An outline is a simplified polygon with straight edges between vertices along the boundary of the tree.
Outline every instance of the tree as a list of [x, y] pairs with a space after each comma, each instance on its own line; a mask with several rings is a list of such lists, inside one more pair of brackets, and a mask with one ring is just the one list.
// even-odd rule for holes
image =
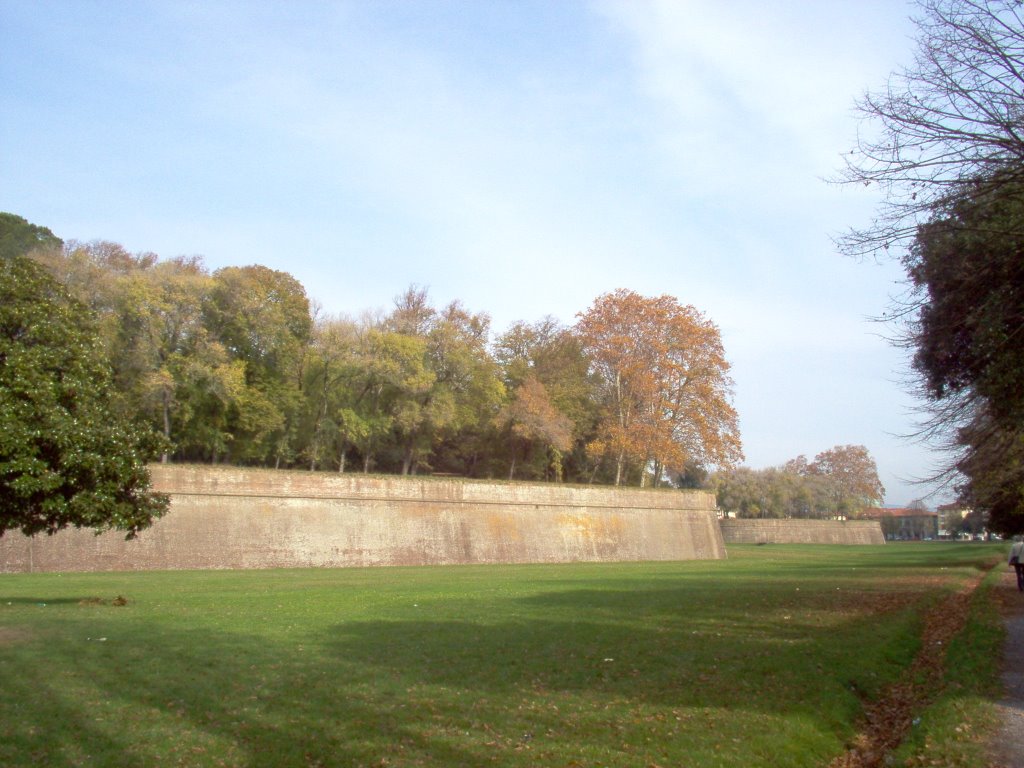
[[244, 361], [246, 387], [235, 400], [230, 420], [233, 457], [243, 461], [262, 462], [272, 460], [276, 466], [293, 458], [292, 446], [301, 397], [304, 358], [312, 328], [310, 306], [303, 286], [290, 274], [258, 265], [242, 267], [227, 267], [215, 271], [209, 300], [204, 307], [206, 327], [225, 347], [232, 359]]
[[850, 231], [839, 243], [847, 254], [871, 254], [912, 243], [918, 226], [950, 201], [983, 196], [1007, 184], [1020, 185], [1024, 180], [1024, 134], [1019, 127], [1024, 107], [1024, 18], [1019, 0], [917, 0], [922, 14], [916, 19], [917, 49], [913, 64], [894, 73], [885, 89], [866, 94], [856, 106], [866, 126], [855, 148], [847, 156], [842, 181], [879, 187], [884, 195], [878, 214], [870, 225]]
[[628, 465], [638, 468], [641, 486], [650, 467], [656, 485], [665, 469], [681, 470], [691, 460], [705, 466], [729, 466], [742, 458], [737, 415], [731, 404], [731, 382], [718, 328], [691, 306], [682, 306], [671, 296], [650, 298], [622, 289], [599, 297], [585, 313], [580, 313], [576, 331], [600, 385], [604, 411], [594, 448], [611, 456], [615, 466], [614, 484], [622, 484]]
[[534, 376], [525, 379], [515, 391], [512, 401], [502, 409], [497, 418], [500, 425], [506, 427], [511, 437], [512, 453], [509, 472], [509, 480], [514, 478], [518, 452], [526, 453], [534, 442], [559, 454], [569, 451], [572, 441], [572, 422], [554, 407], [542, 383]]
[[731, 513], [743, 518], [782, 517], [776, 510], [770, 509], [770, 479], [765, 470], [756, 470], [746, 467], [738, 467], [716, 473], [713, 482], [718, 507], [727, 513]]
[[864, 446], [856, 445], [838, 446], [818, 454], [807, 469], [807, 475], [828, 478], [830, 486], [830, 492], [834, 500], [836, 510], [843, 516], [856, 515], [868, 507], [880, 505], [883, 501], [885, 490], [878, 476], [876, 463]]
[[168, 498], [150, 492], [146, 460], [151, 458], [158, 443], [151, 435], [115, 415], [109, 404], [110, 377], [89, 312], [39, 265], [22, 256], [0, 259], [0, 425], [0, 533], [17, 528], [29, 536], [41, 532], [53, 533], [68, 526], [124, 530], [130, 538], [167, 510]]
[[470, 313], [457, 300], [431, 316], [426, 329], [427, 366], [434, 376], [433, 384], [421, 400], [419, 412], [422, 418], [415, 430], [406, 432], [402, 468], [403, 474], [413, 471], [429, 454], [446, 462], [445, 470], [471, 474], [477, 459], [475, 448], [480, 445], [479, 434], [490, 428], [506, 395], [498, 366], [487, 347], [490, 319], [485, 313]]
[[986, 516], [990, 529], [1009, 535], [1024, 532], [1024, 435], [1024, 427], [995, 423], [986, 409], [982, 409], [968, 424], [959, 430], [958, 437], [963, 449], [955, 467], [964, 479], [958, 486], [960, 502]]
[[203, 321], [203, 306], [213, 283], [199, 258], [179, 258], [161, 261], [143, 256], [132, 257], [131, 266], [120, 273], [113, 273], [107, 281], [107, 311], [111, 318], [107, 348], [122, 410], [134, 416], [145, 416], [164, 435], [168, 449], [161, 461], [168, 461], [170, 452], [183, 436], [183, 416], [189, 415], [184, 400], [190, 395], [188, 378], [205, 359], [223, 357], [223, 349], [209, 350], [211, 343]]
[[595, 439], [598, 414], [596, 378], [590, 374], [590, 367], [579, 337], [552, 317], [546, 317], [535, 323], [516, 322], [497, 339], [494, 346], [494, 356], [501, 367], [506, 389], [514, 393], [528, 378], [535, 378], [543, 388], [552, 407], [570, 420], [572, 440], [568, 451], [550, 447], [547, 466], [533, 473], [537, 476], [561, 477], [577, 481], [589, 481], [591, 476], [586, 450], [587, 443]]
[[34, 225], [22, 217], [6, 212], [0, 212], [0, 259], [11, 258], [27, 254], [37, 249], [59, 250], [63, 245], [62, 241], [47, 228]]
[[[140, 386], [141, 408], [155, 415], [156, 420], [168, 443], [183, 437], [185, 423], [181, 417], [187, 413], [184, 403], [195, 380], [201, 366], [223, 364], [225, 355], [222, 347], [212, 342], [203, 321], [203, 304], [212, 286], [212, 280], [198, 258], [177, 258], [157, 263], [152, 269], [141, 273], [139, 290], [133, 294], [143, 299], [131, 302], [132, 310], [140, 315], [142, 332], [136, 344], [141, 348], [143, 373]], [[217, 379], [215, 370], [207, 370], [206, 379]]]
[[878, 215], [868, 227], [850, 232], [839, 244], [846, 253], [863, 254], [895, 249], [909, 276], [909, 292], [895, 308], [903, 323], [898, 341], [914, 351], [913, 365], [926, 406], [920, 437], [935, 440], [950, 458], [935, 477], [957, 486], [963, 503], [991, 512], [993, 525], [1006, 532], [1024, 529], [1024, 470], [1022, 393], [1024, 386], [1024, 213], [1024, 89], [1024, 14], [1016, 0], [921, 0], [917, 54], [913, 65], [895, 75], [884, 92], [869, 95], [859, 104], [862, 115], [872, 122], [876, 137], [862, 141], [849, 157], [845, 177], [850, 182], [879, 185], [885, 194]]
[[424, 417], [422, 405], [426, 402], [437, 378], [427, 365], [427, 341], [420, 337], [381, 329], [369, 329], [360, 350], [358, 381], [354, 386], [357, 393], [349, 406], [338, 413], [347, 431], [346, 436], [362, 454], [364, 472], [368, 472], [387, 439], [393, 435], [399, 440], [406, 439], [419, 428]]
[[852, 516], [869, 506], [880, 504], [885, 492], [878, 478], [874, 460], [863, 446], [837, 446], [816, 456], [810, 464], [804, 456], [799, 456], [778, 467], [756, 470], [744, 467], [718, 472], [712, 477], [712, 485], [716, 491], [718, 507], [741, 517], [832, 518]]
[[332, 458], [336, 460], [338, 471], [344, 473], [349, 446], [366, 435], [362, 421], [350, 407], [354, 394], [352, 385], [358, 374], [357, 356], [359, 351], [361, 329], [354, 323], [345, 319], [329, 319], [317, 318], [314, 324], [305, 372], [304, 397], [307, 425], [304, 430], [302, 454], [309, 462], [309, 470], [315, 470], [318, 463]]
[[1024, 529], [1024, 518], [1017, 515], [1024, 507], [1024, 407], [1024, 186], [1008, 185], [986, 196], [958, 200], [921, 228], [912, 250], [911, 280], [924, 299], [908, 332], [915, 349], [913, 364], [921, 380], [921, 393], [931, 405], [925, 433], [940, 440], [956, 457], [950, 469], [964, 504], [989, 511], [993, 527], [1010, 534]]

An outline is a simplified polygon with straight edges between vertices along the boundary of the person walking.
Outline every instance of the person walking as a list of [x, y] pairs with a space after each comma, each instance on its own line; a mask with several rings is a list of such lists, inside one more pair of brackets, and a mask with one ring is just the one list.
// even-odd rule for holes
[[1008, 564], [1015, 568], [1018, 590], [1024, 592], [1024, 540], [1020, 536], [1016, 536], [1009, 555]]

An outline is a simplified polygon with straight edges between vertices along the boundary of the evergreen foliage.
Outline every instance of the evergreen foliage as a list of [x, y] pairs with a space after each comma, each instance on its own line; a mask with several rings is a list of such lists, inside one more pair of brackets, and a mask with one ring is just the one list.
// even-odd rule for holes
[[154, 447], [146, 432], [113, 414], [109, 398], [110, 373], [88, 311], [71, 297], [40, 265], [20, 255], [0, 260], [0, 490], [0, 534], [15, 528], [30, 535], [42, 532], [51, 533], [68, 526], [125, 530], [131, 537], [166, 510], [167, 499], [148, 492], [147, 447]]
[[901, 341], [914, 351], [913, 365], [927, 409], [921, 436], [936, 439], [948, 455], [938, 476], [959, 488], [961, 502], [990, 514], [993, 527], [1006, 533], [1024, 530], [1024, 257], [1024, 133], [1020, 130], [1024, 104], [1024, 8], [1018, 0], [918, 0], [917, 46], [914, 64], [895, 73], [885, 88], [867, 95], [857, 106], [871, 127], [847, 158], [845, 181], [879, 188], [883, 196], [877, 216], [869, 226], [852, 231], [839, 242], [846, 253], [858, 255], [898, 252], [910, 280], [910, 293], [897, 308], [897, 317], [906, 322]]
[[923, 299], [911, 329], [915, 367], [921, 376], [923, 394], [932, 404], [930, 431], [944, 434], [951, 426], [956, 428], [947, 438], [958, 457], [954, 467], [961, 479], [959, 486], [962, 502], [990, 513], [990, 525], [1008, 534], [1024, 531], [1024, 451], [1024, 187], [1016, 184], [996, 185], [983, 195], [968, 194], [944, 207], [931, 222], [920, 228], [907, 269]]

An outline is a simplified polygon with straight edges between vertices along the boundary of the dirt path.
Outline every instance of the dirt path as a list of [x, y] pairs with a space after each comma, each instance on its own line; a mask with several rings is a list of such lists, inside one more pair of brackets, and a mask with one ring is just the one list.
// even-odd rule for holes
[[1013, 573], [1007, 569], [1000, 579], [996, 591], [1007, 628], [1007, 635], [1002, 666], [1005, 695], [996, 707], [1002, 724], [992, 745], [993, 768], [1019, 768], [1024, 765], [1024, 595], [1018, 591]]

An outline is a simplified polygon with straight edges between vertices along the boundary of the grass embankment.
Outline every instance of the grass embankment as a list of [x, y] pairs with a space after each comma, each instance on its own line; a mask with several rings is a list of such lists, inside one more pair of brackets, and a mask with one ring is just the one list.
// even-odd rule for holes
[[933, 543], [876, 547], [731, 547], [729, 561], [644, 564], [0, 576], [0, 761], [1, 765], [234, 766], [819, 766], [838, 755], [855, 733], [862, 701], [876, 697], [906, 668], [918, 650], [921, 616], [935, 601], [963, 586], [1002, 554], [992, 546]]

